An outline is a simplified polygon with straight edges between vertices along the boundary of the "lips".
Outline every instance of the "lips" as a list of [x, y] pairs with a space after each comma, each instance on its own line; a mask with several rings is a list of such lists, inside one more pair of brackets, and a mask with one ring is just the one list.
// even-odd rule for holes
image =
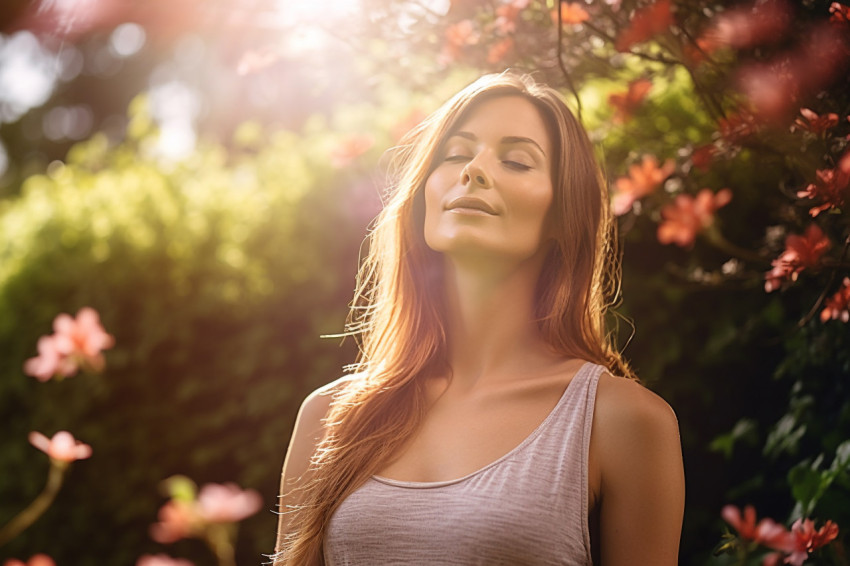
[[446, 210], [472, 210], [481, 212], [492, 215], [496, 215], [497, 213], [495, 209], [484, 200], [472, 197], [460, 197], [451, 201], [446, 208]]

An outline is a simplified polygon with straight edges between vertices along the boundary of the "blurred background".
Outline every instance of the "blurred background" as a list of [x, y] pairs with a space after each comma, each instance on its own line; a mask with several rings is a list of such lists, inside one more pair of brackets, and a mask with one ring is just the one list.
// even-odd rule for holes
[[[340, 375], [357, 354], [353, 341], [320, 336], [342, 332], [362, 243], [387, 183], [380, 156], [408, 130], [458, 89], [483, 73], [512, 68], [529, 71], [561, 90], [597, 142], [610, 184], [623, 255], [622, 299], [612, 320], [620, 344], [644, 383], [664, 397], [679, 415], [688, 485], [681, 564], [727, 564], [729, 558], [711, 556], [725, 528], [719, 513], [724, 504], [749, 505], [785, 524], [804, 515], [850, 528], [850, 364], [848, 221], [850, 110], [850, 9], [837, 2], [728, 1], [384, 0], [4, 0], [0, 15], [0, 525], [7, 523], [43, 490], [50, 463], [26, 439], [29, 432], [68, 430], [93, 448], [92, 458], [72, 464], [56, 501], [31, 527], [0, 548], [0, 560], [45, 552], [60, 565], [135, 564], [140, 555], [164, 552], [207, 565], [216, 561], [199, 540], [156, 543], [148, 532], [166, 498], [159, 482], [180, 473], [199, 483], [231, 481], [261, 493], [263, 507], [240, 525], [235, 562], [256, 565], [273, 549], [280, 468], [298, 406], [308, 392]], [[115, 341], [102, 372], [40, 383], [22, 370], [58, 313], [72, 313], [92, 306]], [[844, 531], [821, 563], [842, 563]]]

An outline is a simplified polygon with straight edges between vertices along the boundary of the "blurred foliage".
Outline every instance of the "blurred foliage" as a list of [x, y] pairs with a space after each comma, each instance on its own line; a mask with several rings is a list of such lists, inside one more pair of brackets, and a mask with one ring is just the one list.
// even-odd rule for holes
[[[0, 222], [0, 344], [0, 411], [5, 417], [1, 451], [0, 522], [5, 522], [41, 489], [47, 464], [43, 455], [25, 443], [27, 432], [67, 429], [94, 447], [93, 459], [75, 465], [54, 507], [22, 537], [1, 552], [21, 556], [36, 548], [50, 551], [59, 564], [131, 564], [142, 551], [155, 551], [146, 531], [162, 501], [156, 486], [164, 478], [179, 472], [200, 482], [231, 481], [260, 490], [271, 510], [282, 460], [297, 407], [308, 391], [335, 377], [354, 356], [350, 341], [341, 349], [337, 340], [320, 341], [319, 335], [337, 332], [342, 328], [364, 227], [378, 206], [377, 189], [343, 169], [330, 168], [327, 155], [345, 134], [318, 119], [305, 132], [265, 132], [258, 124], [244, 124], [229, 148], [204, 143], [188, 159], [172, 163], [154, 153], [157, 132], [150, 130], [143, 96], [134, 101], [128, 140], [113, 148], [99, 135], [73, 147], [65, 163], [54, 163], [46, 173], [28, 178], [19, 199], [4, 203]], [[118, 344], [109, 354], [106, 375], [77, 377], [41, 384], [21, 373], [21, 361], [35, 354], [34, 344], [58, 312], [74, 312], [85, 304], [96, 308]], [[240, 550], [244, 563], [255, 562], [273, 546], [274, 517], [265, 512], [245, 523]]]

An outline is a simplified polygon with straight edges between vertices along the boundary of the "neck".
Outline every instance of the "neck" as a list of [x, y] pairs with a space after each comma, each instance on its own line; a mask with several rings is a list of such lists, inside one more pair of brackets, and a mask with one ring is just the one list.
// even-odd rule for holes
[[448, 350], [453, 382], [462, 387], [472, 387], [482, 380], [500, 380], [531, 371], [553, 361], [557, 357], [544, 341], [535, 318], [534, 295], [542, 263], [542, 253], [524, 263], [507, 267], [481, 261], [461, 261], [456, 258], [446, 257], [445, 284], [448, 312]]

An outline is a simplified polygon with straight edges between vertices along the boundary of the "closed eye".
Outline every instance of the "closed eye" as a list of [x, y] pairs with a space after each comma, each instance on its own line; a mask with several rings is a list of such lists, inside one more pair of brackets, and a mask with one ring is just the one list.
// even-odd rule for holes
[[501, 163], [510, 168], [522, 171], [526, 171], [531, 169], [532, 167], [520, 162], [509, 160], [505, 160]]
[[449, 155], [444, 158], [444, 161], [449, 162], [460, 162], [467, 161], [471, 158], [465, 155], [459, 154]]

